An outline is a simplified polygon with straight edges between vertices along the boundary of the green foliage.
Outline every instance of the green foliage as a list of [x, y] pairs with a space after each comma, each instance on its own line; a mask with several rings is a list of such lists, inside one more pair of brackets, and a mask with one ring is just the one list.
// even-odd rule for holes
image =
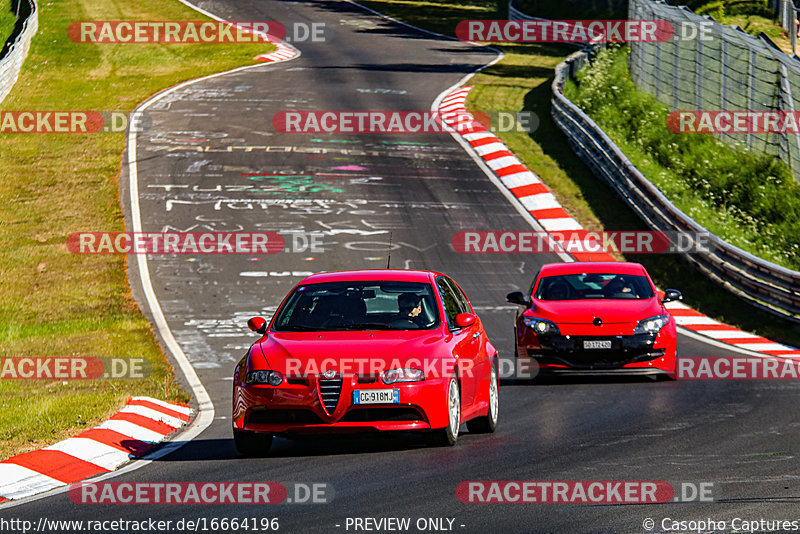
[[[525, 0], [520, 3], [518, 9], [527, 14], [535, 17], [559, 20], [588, 19], [606, 19], [611, 20], [627, 18], [628, 0], [547, 0]], [[580, 16], [575, 15], [579, 12]]]
[[619, 145], [634, 164], [680, 208], [714, 233], [749, 252], [794, 269], [800, 269], [800, 187], [785, 164], [774, 157], [749, 151], [745, 147], [726, 144], [709, 134], [681, 134], [671, 132], [667, 126], [668, 108], [652, 96], [637, 89], [630, 77], [627, 68], [627, 47], [613, 47], [598, 54], [591, 66], [579, 72], [577, 84], [569, 83], [566, 92], [567, 96], [587, 113]]
[[13, 30], [17, 19], [16, 15], [12, 9], [11, 0], [0, 0], [0, 51], [3, 48], [3, 44], [7, 41]]

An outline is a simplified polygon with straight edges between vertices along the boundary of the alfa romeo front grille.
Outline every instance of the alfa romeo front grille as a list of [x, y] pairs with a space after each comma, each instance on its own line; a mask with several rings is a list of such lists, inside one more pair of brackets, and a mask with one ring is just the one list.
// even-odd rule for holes
[[319, 388], [320, 398], [327, 412], [331, 415], [335, 410], [337, 405], [342, 391], [342, 378], [338, 377], [330, 379], [319, 377]]

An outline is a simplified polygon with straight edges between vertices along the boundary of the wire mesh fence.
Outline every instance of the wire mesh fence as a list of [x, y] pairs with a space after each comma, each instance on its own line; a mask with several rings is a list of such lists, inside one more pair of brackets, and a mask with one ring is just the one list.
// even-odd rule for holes
[[768, 6], [774, 13], [778, 15], [781, 26], [789, 35], [792, 50], [797, 52], [797, 48], [798, 30], [800, 30], [800, 25], [798, 21], [798, 9], [794, 4], [793, 0], [768, 0]]
[[[671, 40], [662, 42], [630, 42], [630, 73], [638, 87], [654, 95], [673, 110], [743, 111], [754, 112], [793, 112], [800, 109], [800, 58], [781, 52], [769, 39], [752, 36], [737, 28], [716, 23], [708, 17], [700, 16], [685, 7], [672, 7], [660, 0], [630, 0], [628, 18], [643, 20], [667, 20], [674, 26], [675, 34]], [[796, 180], [800, 181], [800, 134], [787, 132], [757, 133], [719, 133], [725, 140], [744, 145], [752, 150], [776, 156], [790, 167]]]

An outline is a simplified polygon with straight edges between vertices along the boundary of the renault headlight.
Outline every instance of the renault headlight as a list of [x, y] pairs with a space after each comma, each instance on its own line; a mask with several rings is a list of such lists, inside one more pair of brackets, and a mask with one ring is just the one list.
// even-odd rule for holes
[[531, 329], [538, 335], [559, 335], [560, 333], [558, 327], [554, 322], [539, 318], [533, 317], [524, 317], [524, 324]]
[[637, 325], [634, 334], [657, 334], [669, 321], [669, 315], [659, 315], [640, 321]]

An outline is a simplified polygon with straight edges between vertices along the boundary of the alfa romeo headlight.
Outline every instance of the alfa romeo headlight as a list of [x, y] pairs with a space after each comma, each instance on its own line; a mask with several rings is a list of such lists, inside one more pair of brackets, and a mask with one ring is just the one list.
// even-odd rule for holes
[[414, 368], [408, 368], [406, 369], [391, 369], [383, 372], [382, 377], [383, 382], [388, 385], [389, 384], [400, 382], [409, 382], [424, 381], [424, 373], [422, 370]]
[[257, 384], [267, 384], [273, 386], [279, 386], [283, 381], [283, 376], [279, 371], [260, 370], [258, 371], [252, 371], [247, 374], [245, 381], [246, 384], [254, 385]]

